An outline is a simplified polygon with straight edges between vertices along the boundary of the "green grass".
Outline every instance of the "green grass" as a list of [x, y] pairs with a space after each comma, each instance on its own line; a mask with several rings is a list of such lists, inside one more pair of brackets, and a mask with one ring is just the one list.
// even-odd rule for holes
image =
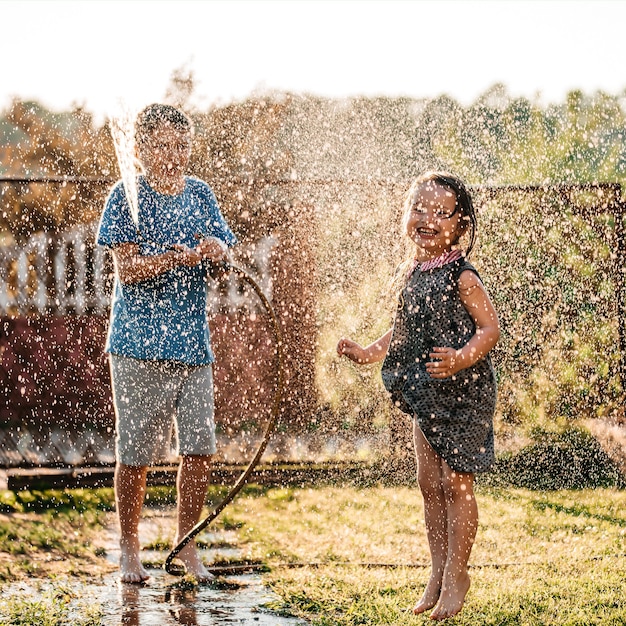
[[[249, 557], [263, 559], [272, 566], [265, 580], [282, 598], [272, 608], [310, 620], [314, 625], [401, 624], [431, 623], [427, 616], [415, 617], [409, 611], [420, 596], [429, 575], [429, 559], [423, 523], [421, 495], [414, 487], [328, 487], [312, 489], [268, 489], [265, 494], [241, 497], [229, 511], [230, 524], [240, 522], [239, 536]], [[463, 612], [446, 623], [477, 626], [496, 625], [578, 626], [626, 624], [626, 491], [607, 489], [545, 492], [483, 487], [478, 490], [480, 526], [471, 561], [472, 586]]]
[[[316, 626], [431, 624], [427, 616], [414, 617], [410, 610], [420, 596], [429, 575], [429, 558], [424, 529], [422, 501], [417, 487], [347, 484], [306, 488], [265, 488], [253, 485], [246, 487], [235, 501], [213, 524], [213, 530], [226, 529], [242, 551], [241, 559], [268, 564], [263, 580], [279, 595], [270, 608], [283, 613], [303, 617]], [[446, 623], [466, 626], [614, 626], [626, 624], [626, 490], [605, 488], [578, 490], [541, 491], [482, 485], [476, 489], [481, 521], [471, 561], [472, 585], [463, 611]], [[46, 554], [47, 548], [68, 558], [63, 568], [68, 575], [89, 550], [89, 534], [96, 530], [100, 512], [110, 506], [110, 494], [99, 492], [46, 493], [22, 495], [10, 505], [12, 494], [0, 494], [5, 506], [14, 512], [3, 513], [4, 535], [0, 535], [0, 551], [10, 557], [10, 574], [0, 578], [0, 583], [23, 575], [36, 575], [33, 556]], [[59, 626], [100, 624], [97, 604], [80, 604], [71, 585], [60, 578], [42, 592], [17, 596], [0, 596], [0, 624]], [[156, 503], [172, 499], [170, 490], [152, 498]], [[61, 523], [68, 538], [55, 531]], [[14, 547], [23, 542], [25, 553]], [[9, 538], [9, 530], [19, 538]]]
[[49, 575], [61, 567], [66, 574], [88, 573], [100, 554], [90, 541], [102, 527], [105, 511], [112, 509], [113, 497], [111, 489], [96, 490], [78, 489], [72, 490], [22, 491], [16, 492], [0, 491], [0, 583], [27, 577]]
[[26, 593], [0, 598], [0, 624], [7, 626], [98, 626], [102, 623], [102, 607], [97, 603], [91, 603], [78, 597], [75, 591], [65, 585], [58, 583], [45, 590], [35, 590], [31, 593]]
[[62, 489], [10, 491], [0, 491], [0, 513], [33, 512], [39, 513], [48, 512], [59, 515], [66, 515], [90, 513], [112, 510], [114, 502], [113, 490], [108, 488], [100, 489]]

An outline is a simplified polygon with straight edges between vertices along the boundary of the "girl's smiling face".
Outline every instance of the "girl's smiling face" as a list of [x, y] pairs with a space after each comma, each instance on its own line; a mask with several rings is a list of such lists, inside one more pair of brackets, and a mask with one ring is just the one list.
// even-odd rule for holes
[[464, 229], [455, 194], [449, 189], [434, 182], [430, 181], [421, 185], [415, 194], [411, 208], [406, 220], [406, 233], [417, 246], [418, 250], [418, 260], [422, 261], [434, 258], [451, 249], [463, 233]]

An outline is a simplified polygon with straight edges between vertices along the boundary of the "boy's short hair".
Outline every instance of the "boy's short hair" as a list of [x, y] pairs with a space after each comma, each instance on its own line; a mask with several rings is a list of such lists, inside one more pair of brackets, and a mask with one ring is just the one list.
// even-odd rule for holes
[[138, 114], [135, 124], [135, 141], [136, 145], [140, 145], [145, 142], [159, 125], [166, 124], [181, 132], [191, 132], [193, 127], [190, 119], [180, 110], [170, 105], [156, 103], [147, 106]]

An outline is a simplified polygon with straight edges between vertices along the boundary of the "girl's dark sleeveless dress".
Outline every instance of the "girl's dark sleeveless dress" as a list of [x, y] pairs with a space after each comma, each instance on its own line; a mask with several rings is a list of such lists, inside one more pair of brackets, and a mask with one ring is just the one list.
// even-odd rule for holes
[[434, 346], [460, 348], [475, 334], [475, 324], [459, 298], [458, 279], [463, 270], [477, 272], [471, 264], [462, 258], [438, 268], [422, 272], [418, 266], [410, 276], [400, 298], [389, 349], [382, 367], [382, 376], [384, 384], [398, 408], [415, 417], [425, 437], [438, 455], [444, 459], [454, 471], [474, 473], [487, 470], [494, 463], [494, 444], [493, 421], [496, 399], [496, 384], [494, 371], [489, 356], [447, 379], [432, 379], [424, 367], [430, 359], [429, 354]]

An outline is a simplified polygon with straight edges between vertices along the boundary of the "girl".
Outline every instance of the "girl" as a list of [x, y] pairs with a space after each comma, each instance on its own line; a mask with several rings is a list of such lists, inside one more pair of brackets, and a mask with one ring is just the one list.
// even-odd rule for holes
[[382, 376], [384, 384], [396, 406], [413, 416], [415, 449], [418, 463], [418, 481], [424, 500], [425, 522], [432, 564], [431, 577], [413, 612], [418, 614], [433, 608], [430, 618], [444, 620], [460, 611], [470, 585], [468, 562], [477, 529], [478, 516], [473, 487], [474, 473], [487, 470], [494, 460], [493, 420], [496, 398], [495, 376], [488, 354], [499, 338], [499, 325], [496, 312], [474, 267], [467, 262], [460, 246], [461, 237], [467, 237], [466, 255], [470, 252], [475, 239], [476, 217], [471, 197], [461, 181], [446, 173], [427, 173], [414, 182], [407, 195], [403, 223], [412, 253], [401, 267], [400, 280], [404, 283], [393, 328], [366, 348], [343, 337], [337, 345], [337, 352], [360, 365], [383, 361]]

